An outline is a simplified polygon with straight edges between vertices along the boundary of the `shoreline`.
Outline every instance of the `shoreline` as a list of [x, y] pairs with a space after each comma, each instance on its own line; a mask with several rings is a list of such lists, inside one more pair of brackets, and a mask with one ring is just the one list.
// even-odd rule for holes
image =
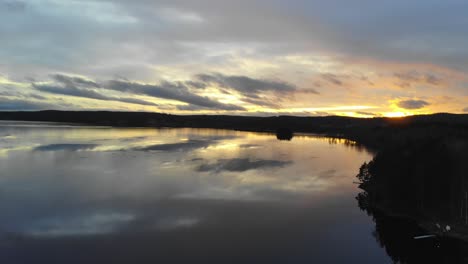
[[30, 112], [20, 111], [0, 111], [0, 120], [9, 121], [30, 121], [53, 122], [101, 127], [104, 126], [108, 127], [157, 128], [196, 128], [221, 129], [250, 132], [274, 133], [280, 129], [288, 129], [296, 135], [305, 134], [313, 134], [346, 139], [356, 142], [375, 152], [382, 149], [389, 145], [400, 144], [401, 142], [423, 138], [448, 137], [446, 136], [465, 137], [468, 133], [468, 114], [452, 114], [442, 113], [427, 115], [410, 116], [398, 118], [375, 117], [371, 118], [360, 118], [337, 116], [309, 117], [285, 116], [258, 117], [254, 116], [210, 115], [173, 115], [160, 113], [140, 112], [83, 111], [66, 111], [47, 110]]

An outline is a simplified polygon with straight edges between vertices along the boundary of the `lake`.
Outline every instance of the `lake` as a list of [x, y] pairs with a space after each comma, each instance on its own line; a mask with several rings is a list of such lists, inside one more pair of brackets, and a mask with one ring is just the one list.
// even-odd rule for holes
[[70, 126], [50, 123], [20, 122], [0, 122], [0, 263], [7, 263], [302, 263], [392, 263], [392, 259], [379, 241], [374, 220], [359, 208], [356, 196], [360, 191], [353, 182], [361, 164], [372, 159], [372, 154], [351, 141], [308, 135], [296, 136], [290, 141], [279, 141], [273, 134], [203, 129], [165, 129]]

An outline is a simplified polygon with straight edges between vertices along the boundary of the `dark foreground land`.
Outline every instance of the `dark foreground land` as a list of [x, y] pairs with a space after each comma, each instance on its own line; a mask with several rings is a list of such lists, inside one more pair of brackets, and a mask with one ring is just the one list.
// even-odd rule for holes
[[[363, 191], [357, 198], [360, 208], [373, 216], [376, 221], [380, 221], [382, 213], [414, 221], [431, 233], [468, 240], [468, 115], [438, 114], [397, 118], [378, 118], [366, 119], [334, 116], [326, 117], [299, 117], [287, 116], [269, 117], [217, 116], [202, 115], [182, 116], [154, 113], [130, 112], [101, 112], [41, 111], [37, 112], [0, 112], [0, 120], [13, 120], [59, 122], [104, 126], [145, 127], [172, 127], [209, 128], [267, 132], [277, 132], [278, 138], [290, 139], [292, 132], [316, 133], [348, 139], [375, 151], [375, 158], [368, 163], [363, 164], [357, 176]], [[451, 231], [443, 231], [448, 224]]]

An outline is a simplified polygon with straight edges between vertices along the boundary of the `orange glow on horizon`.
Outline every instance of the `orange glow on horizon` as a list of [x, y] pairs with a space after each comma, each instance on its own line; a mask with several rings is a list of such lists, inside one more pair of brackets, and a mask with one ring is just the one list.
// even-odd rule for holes
[[383, 116], [388, 117], [403, 117], [413, 115], [412, 113], [408, 112], [386, 112], [388, 113], [383, 113]]

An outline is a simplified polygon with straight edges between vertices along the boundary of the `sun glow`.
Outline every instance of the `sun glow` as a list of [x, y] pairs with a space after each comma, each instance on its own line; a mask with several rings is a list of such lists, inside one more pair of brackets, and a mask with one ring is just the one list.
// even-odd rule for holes
[[413, 115], [412, 113], [408, 112], [387, 112], [382, 114], [384, 115], [382, 116], [389, 117], [403, 117]]

